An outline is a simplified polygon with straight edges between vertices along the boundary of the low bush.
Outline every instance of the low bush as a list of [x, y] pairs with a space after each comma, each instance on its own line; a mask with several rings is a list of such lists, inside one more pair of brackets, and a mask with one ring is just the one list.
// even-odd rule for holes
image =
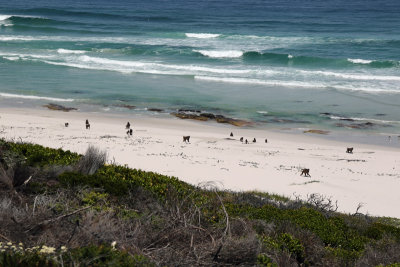
[[55, 267], [68, 266], [72, 267], [77, 266], [106, 267], [113, 266], [120, 267], [143, 266], [156, 266], [149, 259], [141, 255], [134, 255], [132, 256], [126, 252], [117, 250], [109, 246], [99, 245], [101, 246], [90, 246], [68, 250], [56, 250], [55, 248], [43, 246], [30, 249], [22, 249], [16, 250], [12, 248], [0, 249], [0, 266], [14, 267], [27, 266]]
[[33, 166], [58, 165], [70, 165], [75, 163], [79, 160], [81, 156], [76, 153], [70, 152], [69, 150], [65, 151], [61, 149], [54, 149], [34, 144], [24, 143], [18, 143], [6, 142], [3, 140], [0, 142], [2, 147], [23, 156], [26, 160], [28, 165]]

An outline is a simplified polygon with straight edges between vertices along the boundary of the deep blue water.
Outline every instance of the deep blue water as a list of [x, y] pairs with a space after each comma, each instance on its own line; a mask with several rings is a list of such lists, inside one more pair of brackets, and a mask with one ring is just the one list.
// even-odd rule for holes
[[[181, 108], [193, 108], [239, 118], [254, 120], [262, 125], [298, 127], [343, 128], [355, 131], [351, 126], [371, 122], [367, 129], [380, 132], [398, 132], [400, 125], [400, 0], [324, 1], [320, 0], [288, 1], [180, 1], [104, 1], [37, 1], [0, 1], [0, 103], [7, 104], [16, 101], [39, 106], [44, 103], [55, 102], [84, 109], [108, 112], [140, 112], [150, 107], [162, 108], [169, 112]], [[136, 110], [123, 109], [121, 105], [136, 105]]]

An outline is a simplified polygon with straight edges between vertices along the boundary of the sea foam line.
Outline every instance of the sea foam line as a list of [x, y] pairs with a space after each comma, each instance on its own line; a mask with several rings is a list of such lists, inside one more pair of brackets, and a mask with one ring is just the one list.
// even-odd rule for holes
[[61, 49], [57, 49], [57, 53], [62, 54], [82, 54], [86, 53], [86, 51], [80, 50], [71, 50], [65, 49], [59, 48]]
[[363, 121], [369, 121], [381, 123], [395, 123], [400, 124], [400, 121], [395, 121], [383, 120], [368, 118], [349, 117], [345, 117], [335, 116], [331, 115], [333, 116], [327, 116], [331, 119], [336, 120], [346, 120]]
[[45, 97], [30, 95], [21, 95], [5, 93], [0, 93], [0, 96], [6, 98], [16, 98], [27, 99], [42, 100], [46, 100], [60, 102], [72, 102], [75, 100], [73, 99], [68, 98], [66, 99], [49, 97]]
[[247, 74], [251, 72], [251, 70], [242, 70], [222, 68], [214, 68], [192, 65], [176, 65], [147, 62], [135, 61], [125, 61], [88, 56], [84, 55], [77, 58], [67, 59], [67, 62], [56, 62], [44, 60], [45, 63], [55, 65], [61, 65], [80, 68], [94, 69], [116, 71], [127, 73], [131, 72], [154, 73], [180, 75], [194, 75], [200, 72], [206, 73], [229, 74]]
[[195, 79], [202, 80], [220, 82], [236, 83], [253, 84], [265, 85], [282, 86], [292, 87], [313, 88], [322, 88], [327, 87], [321, 84], [315, 84], [300, 82], [296, 81], [290, 82], [271, 80], [261, 80], [257, 79], [241, 78], [225, 78], [205, 76], [197, 76], [196, 74]]
[[220, 36], [220, 34], [201, 33], [185, 33], [186, 37], [193, 38], [207, 39], [208, 38], [216, 38]]
[[197, 52], [205, 56], [212, 58], [238, 58], [242, 56], [243, 54], [243, 52], [242, 51], [234, 50], [194, 50], [192, 51]]
[[340, 86], [336, 86], [314, 82], [312, 83], [297, 81], [285, 81], [269, 80], [265, 80], [245, 78], [235, 78], [219, 77], [203, 76], [197, 75], [193, 78], [200, 80], [219, 82], [236, 83], [262, 85], [276, 86], [283, 87], [301, 88], [312, 89], [322, 89], [346, 91], [351, 91], [366, 92], [372, 94], [382, 93], [399, 94], [400, 91], [381, 89], [361, 87], [354, 88], [350, 87]]
[[354, 59], [348, 58], [347, 60], [352, 63], [359, 64], [369, 64], [373, 62], [373, 60], [358, 59]]
[[318, 74], [326, 76], [332, 76], [345, 79], [364, 80], [372, 80], [393, 81], [400, 81], [400, 76], [387, 76], [371, 75], [365, 74], [367, 75], [359, 74], [349, 74], [339, 73], [327, 71], [306, 71], [300, 70], [297, 72], [301, 73], [312, 74]]

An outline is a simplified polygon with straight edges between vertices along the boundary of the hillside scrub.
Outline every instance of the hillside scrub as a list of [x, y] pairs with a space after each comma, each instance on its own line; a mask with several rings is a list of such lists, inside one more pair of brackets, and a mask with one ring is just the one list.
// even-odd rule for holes
[[331, 200], [315, 194], [305, 201], [259, 192], [240, 192], [222, 191], [209, 187], [201, 187], [190, 185], [176, 178], [106, 163], [106, 153], [90, 147], [85, 155], [23, 143], [14, 143], [1, 140], [0, 148], [0, 266], [194, 266], [204, 265], [213, 266], [395, 266], [400, 263], [400, 231], [398, 219], [373, 217], [357, 213], [351, 215], [336, 212], [337, 208]]

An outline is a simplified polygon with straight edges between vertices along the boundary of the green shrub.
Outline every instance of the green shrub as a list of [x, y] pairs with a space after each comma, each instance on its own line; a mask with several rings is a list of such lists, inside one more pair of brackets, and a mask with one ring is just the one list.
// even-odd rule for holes
[[170, 177], [150, 172], [145, 172], [140, 170], [132, 169], [125, 167], [113, 165], [102, 166], [94, 175], [85, 175], [77, 173], [64, 173], [59, 176], [59, 180], [65, 184], [68, 184], [73, 186], [80, 185], [89, 185], [94, 187], [103, 188], [108, 193], [119, 196], [127, 194], [128, 190], [135, 187], [142, 187], [155, 194], [158, 198], [163, 199], [167, 196], [169, 190], [173, 189], [181, 198], [188, 195], [193, 191], [194, 187], [181, 181], [174, 177]]
[[336, 247], [340, 247], [343, 249], [359, 251], [363, 250], [365, 244], [368, 239], [360, 235], [355, 231], [347, 226], [342, 218], [338, 217], [333, 217], [327, 218], [320, 212], [314, 209], [304, 207], [297, 209], [280, 209], [271, 205], [265, 205], [259, 209], [248, 205], [237, 205], [230, 203], [225, 205], [228, 211], [231, 216], [246, 217], [252, 219], [260, 219], [269, 222], [282, 223], [289, 222], [301, 228], [306, 229], [316, 234], [327, 246]]
[[288, 252], [291, 256], [296, 259], [298, 263], [304, 263], [305, 257], [305, 249], [300, 240], [294, 237], [288, 233], [281, 233], [275, 238], [270, 237], [268, 236], [264, 236], [261, 238], [263, 245], [267, 247], [267, 248], [279, 250]]
[[379, 222], [375, 222], [366, 229], [365, 234], [368, 237], [374, 239], [381, 239], [385, 233], [395, 237], [399, 242], [400, 240], [400, 228], [391, 225], [385, 224]]
[[61, 149], [54, 149], [34, 144], [22, 143], [10, 143], [12, 142], [4, 143], [2, 144], [12, 151], [16, 153], [25, 157], [27, 162], [30, 166], [34, 166], [57, 165], [69, 165], [73, 164], [77, 162], [81, 156], [76, 153], [70, 152], [69, 150], [65, 151]]
[[87, 247], [73, 249], [68, 253], [64, 254], [63, 260], [69, 264], [74, 262], [82, 264], [83, 266], [100, 267], [116, 266], [120, 267], [143, 266], [156, 266], [149, 261], [146, 257], [139, 255], [130, 256], [127, 252], [117, 250], [112, 248], [108, 246], [89, 246]]
[[278, 265], [271, 260], [267, 255], [263, 254], [259, 254], [257, 257], [257, 265], [265, 267], [278, 267]]
[[60, 251], [48, 252], [41, 252], [41, 248], [29, 249], [22, 251], [16, 251], [9, 249], [0, 251], [0, 266], [14, 267], [35, 266], [47, 267], [76, 266], [107, 267], [111, 266], [120, 267], [143, 266], [156, 266], [148, 259], [141, 255], [136, 255], [132, 256], [126, 252], [117, 250], [109, 246], [91, 246], [72, 249], [68, 251]]
[[349, 263], [350, 262], [354, 262], [362, 255], [362, 251], [351, 250], [347, 250], [339, 247], [335, 248], [331, 247], [326, 247], [325, 249], [328, 255], [328, 257], [330, 256], [338, 259], [342, 261], [343, 262]]

